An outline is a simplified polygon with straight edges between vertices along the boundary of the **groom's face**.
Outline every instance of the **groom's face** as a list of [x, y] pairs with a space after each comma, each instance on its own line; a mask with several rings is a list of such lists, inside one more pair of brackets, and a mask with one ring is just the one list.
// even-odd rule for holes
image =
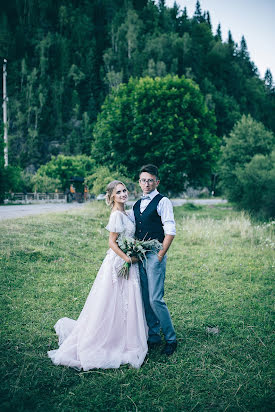
[[157, 178], [156, 176], [146, 172], [142, 172], [140, 175], [139, 184], [144, 194], [148, 194], [155, 190], [158, 186], [160, 182]]

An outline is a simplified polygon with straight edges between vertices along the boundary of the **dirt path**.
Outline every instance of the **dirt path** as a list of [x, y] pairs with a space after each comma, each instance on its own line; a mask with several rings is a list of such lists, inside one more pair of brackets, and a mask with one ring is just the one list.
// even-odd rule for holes
[[34, 215], [52, 212], [61, 212], [66, 211], [71, 209], [80, 208], [84, 206], [84, 204], [76, 203], [51, 203], [49, 204], [36, 204], [20, 205], [16, 205], [0, 206], [0, 220], [20, 218], [25, 216]]
[[[40, 204], [18, 205], [0, 206], [0, 220], [20, 218], [26, 216], [35, 215], [44, 213], [55, 212], [61, 212], [77, 208], [82, 208], [85, 204], [73, 203], [50, 203], [48, 204]], [[227, 201], [223, 199], [212, 199], [195, 199], [191, 200], [181, 199], [172, 199], [173, 206], [180, 206], [187, 203], [192, 203], [200, 205], [213, 205], [227, 203]], [[129, 201], [128, 204], [130, 206], [136, 202], [134, 201]]]
[[209, 205], [226, 204], [228, 200], [224, 199], [215, 198], [211, 198], [209, 199], [172, 199], [173, 206], [180, 206], [187, 203], [191, 203], [199, 205]]

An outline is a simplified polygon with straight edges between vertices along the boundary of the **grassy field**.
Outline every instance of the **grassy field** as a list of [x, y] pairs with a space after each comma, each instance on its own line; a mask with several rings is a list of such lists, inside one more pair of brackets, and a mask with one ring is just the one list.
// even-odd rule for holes
[[169, 253], [166, 282], [166, 300], [177, 332], [179, 344], [177, 352], [170, 358], [161, 356], [159, 348], [150, 352], [141, 369], [136, 370], [126, 365], [117, 370], [96, 370], [80, 372], [61, 366], [54, 366], [47, 356], [47, 350], [57, 348], [57, 340], [52, 326], [61, 316], [76, 318], [81, 310], [107, 249], [108, 232], [104, 229], [108, 219], [108, 209], [98, 201], [81, 210], [4, 221], [0, 223], [1, 239], [1, 404], [0, 411], [130, 411], [162, 412], [183, 411], [272, 411], [272, 321], [273, 307], [272, 278], [275, 266], [274, 255], [274, 224], [252, 224], [248, 217], [227, 207], [197, 207], [190, 205], [175, 208], [177, 235]]

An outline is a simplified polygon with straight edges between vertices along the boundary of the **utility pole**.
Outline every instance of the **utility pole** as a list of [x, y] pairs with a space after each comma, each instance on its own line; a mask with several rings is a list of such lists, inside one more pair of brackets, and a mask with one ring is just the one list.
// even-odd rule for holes
[[8, 99], [7, 95], [6, 82], [7, 72], [6, 67], [7, 61], [8, 60], [4, 59], [3, 66], [3, 114], [4, 134], [4, 163], [6, 168], [8, 165], [8, 134], [7, 115], [7, 103]]

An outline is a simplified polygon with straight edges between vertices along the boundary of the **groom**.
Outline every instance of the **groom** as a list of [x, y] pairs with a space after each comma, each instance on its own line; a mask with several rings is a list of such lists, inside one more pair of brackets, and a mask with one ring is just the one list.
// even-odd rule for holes
[[151, 164], [141, 167], [140, 174], [139, 183], [143, 193], [142, 198], [134, 204], [133, 208], [136, 224], [136, 231], [135, 236], [141, 240], [156, 239], [163, 244], [163, 249], [159, 251], [158, 255], [151, 252], [147, 253], [147, 258], [143, 263], [139, 262], [142, 295], [144, 304], [146, 318], [149, 329], [148, 346], [151, 348], [161, 343], [160, 327], [165, 335], [166, 344], [161, 354], [172, 355], [176, 349], [177, 344], [175, 331], [170, 316], [168, 309], [163, 299], [164, 291], [164, 284], [167, 258], [166, 253], [170, 246], [176, 233], [172, 202], [170, 200], [159, 193], [157, 189], [160, 182], [158, 175], [158, 168]]

